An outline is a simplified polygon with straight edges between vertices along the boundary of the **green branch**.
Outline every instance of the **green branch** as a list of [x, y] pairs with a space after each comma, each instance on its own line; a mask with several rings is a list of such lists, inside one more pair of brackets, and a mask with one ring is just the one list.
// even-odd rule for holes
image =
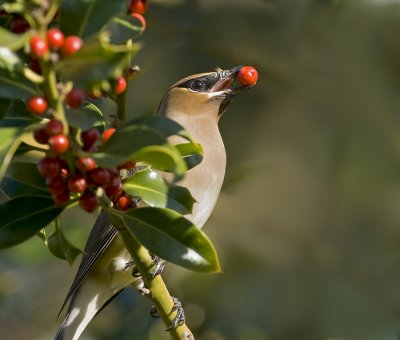
[[151, 276], [151, 271], [154, 266], [153, 261], [147, 249], [142, 245], [138, 241], [125, 227], [125, 226], [118, 216], [111, 213], [109, 214], [113, 224], [118, 230], [123, 239], [124, 243], [130, 254], [143, 280], [145, 287], [151, 291], [147, 297], [151, 299], [172, 338], [178, 340], [194, 340], [194, 337], [192, 333], [185, 323], [175, 328], [169, 328], [177, 314], [176, 310], [172, 312], [174, 306], [174, 302], [160, 274], [154, 277]]

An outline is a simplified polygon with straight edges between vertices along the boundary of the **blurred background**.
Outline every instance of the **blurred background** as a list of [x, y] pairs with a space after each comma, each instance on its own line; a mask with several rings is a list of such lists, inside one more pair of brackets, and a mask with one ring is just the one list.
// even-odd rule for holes
[[[179, 297], [185, 306], [188, 325], [199, 340], [315, 339], [400, 339], [400, 0], [379, 0], [245, 0], [160, 0], [151, 2], [146, 16], [148, 29], [141, 38], [145, 46], [134, 61], [144, 70], [140, 78], [129, 85], [129, 113], [132, 117], [154, 111], [166, 87], [186, 75], [244, 64], [254, 66], [259, 72], [259, 82], [252, 90], [237, 98], [221, 120], [221, 129], [228, 155], [228, 165], [226, 182], [215, 211], [205, 230], [219, 251], [224, 273], [208, 275], [193, 273], [169, 264], [163, 274], [173, 296]], [[0, 339], [52, 339], [56, 328], [56, 317], [76, 270], [50, 255], [38, 237], [17, 247], [0, 252]], [[150, 318], [150, 302], [128, 289], [98, 316], [83, 335], [82, 340], [168, 339], [161, 322]], [[63, 221], [68, 237], [82, 247], [95, 217], [77, 210], [66, 213]]]

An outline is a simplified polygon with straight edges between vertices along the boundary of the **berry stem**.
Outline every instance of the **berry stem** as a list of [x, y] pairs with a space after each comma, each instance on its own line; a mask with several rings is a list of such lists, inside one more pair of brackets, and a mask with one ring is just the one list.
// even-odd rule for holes
[[116, 128], [123, 124], [127, 119], [126, 103], [127, 101], [127, 91], [125, 90], [116, 98], [117, 112], [117, 120], [114, 124]]
[[64, 127], [63, 133], [68, 136], [68, 123], [66, 119], [65, 114], [62, 97], [60, 93], [57, 88], [57, 81], [55, 69], [53, 65], [49, 63], [45, 62], [40, 63], [44, 79], [43, 87], [47, 96], [49, 107], [53, 109], [53, 114], [55, 118], [61, 121]]
[[50, 8], [49, 8], [47, 13], [43, 20], [43, 24], [47, 26], [50, 24], [53, 19], [59, 8], [59, 1], [51, 1], [50, 4], [51, 2]]

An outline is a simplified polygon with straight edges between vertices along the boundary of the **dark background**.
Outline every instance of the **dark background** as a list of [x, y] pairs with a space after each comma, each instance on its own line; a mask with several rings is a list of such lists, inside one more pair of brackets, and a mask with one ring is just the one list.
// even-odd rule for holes
[[[144, 47], [135, 60], [143, 70], [140, 78], [129, 85], [129, 114], [133, 116], [153, 112], [166, 88], [184, 76], [211, 70], [215, 67], [228, 68], [243, 64], [255, 66], [259, 73], [259, 81], [256, 87], [236, 99], [222, 119], [221, 128], [228, 155], [226, 184], [215, 211], [204, 229], [219, 251], [224, 273], [207, 275], [192, 273], [169, 264], [164, 275], [172, 294], [180, 298], [186, 307], [187, 321], [198, 340], [316, 339], [399, 339], [400, 333], [400, 96], [400, 1], [229, 0], [167, 1], [152, 1], [146, 17], [148, 28], [142, 38]], [[37, 237], [20, 246], [0, 253], [0, 339], [51, 339], [55, 331], [56, 316], [76, 270], [51, 256]], [[81, 339], [168, 339], [161, 323], [150, 318], [148, 301], [128, 289], [91, 324]], [[62, 218], [68, 237], [82, 246], [95, 217], [75, 209]]]

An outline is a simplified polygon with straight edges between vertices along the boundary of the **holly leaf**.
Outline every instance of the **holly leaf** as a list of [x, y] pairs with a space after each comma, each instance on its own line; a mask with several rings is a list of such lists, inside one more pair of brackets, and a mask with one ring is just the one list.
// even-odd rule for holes
[[201, 145], [197, 143], [180, 143], [182, 144], [178, 144], [174, 145], [177, 149], [180, 154], [182, 158], [185, 162], [188, 169], [190, 169], [201, 163], [201, 162], [203, 158], [203, 149]]
[[188, 214], [192, 212], [193, 205], [196, 201], [191, 195], [189, 191], [185, 188], [180, 186], [170, 184], [166, 182], [160, 173], [149, 167], [142, 170], [137, 171], [130, 177], [125, 180], [123, 186], [125, 192], [132, 196], [140, 197], [145, 202], [152, 207], [169, 208], [183, 214]]
[[85, 39], [86, 38], [91, 35], [98, 32], [111, 18], [121, 13], [127, 6], [126, 0], [63, 0], [60, 5], [60, 26], [65, 35], [77, 35]]
[[115, 50], [111, 45], [108, 45], [108, 38], [105, 36], [99, 36], [87, 41], [77, 53], [61, 61], [57, 66], [63, 80], [73, 81], [75, 86], [90, 89], [95, 88], [102, 89], [106, 91], [110, 91], [111, 87], [107, 79], [117, 79], [129, 65], [131, 58], [140, 48], [140, 44], [129, 44], [129, 46], [125, 46], [119, 50]]
[[12, 101], [9, 99], [4, 98], [0, 98], [0, 119], [2, 119], [4, 118], [11, 107], [12, 105]]
[[60, 259], [68, 261], [69, 264], [72, 264], [76, 257], [80, 255], [82, 251], [74, 246], [65, 236], [63, 232], [60, 228], [57, 228], [50, 236], [46, 241], [48, 248], [53, 255]]
[[94, 126], [104, 125], [104, 118], [102, 113], [100, 109], [95, 105], [93, 103], [87, 102], [82, 108], [78, 109], [73, 109], [67, 110], [66, 117], [69, 125], [84, 130], [88, 129]]
[[63, 208], [54, 205], [53, 201], [51, 198], [43, 196], [20, 196], [0, 204], [0, 249], [11, 247], [23, 242], [33, 236], [39, 231], [45, 227], [62, 212]]
[[172, 145], [170, 145], [165, 137], [157, 131], [146, 126], [129, 125], [115, 132], [107, 142], [106, 144], [101, 147], [99, 151], [90, 155], [92, 156], [100, 166], [107, 167], [113, 167], [124, 163], [129, 160], [142, 161], [160, 170], [173, 172], [180, 176], [185, 172], [186, 166], [179, 153]]
[[218, 272], [221, 270], [217, 254], [212, 244], [205, 234], [195, 225], [174, 210], [149, 207], [132, 209], [124, 213], [119, 213], [118, 217], [122, 219], [127, 228], [151, 253], [160, 257], [167, 261], [197, 272]]
[[24, 99], [34, 95], [39, 95], [40, 91], [38, 87], [27, 79], [22, 72], [12, 71], [2, 68], [0, 68], [0, 98], [17, 99]]
[[104, 26], [103, 31], [107, 31], [109, 38], [109, 42], [116, 45], [127, 44], [127, 42], [138, 37], [143, 33], [144, 29], [140, 21], [136, 18], [129, 15], [124, 15], [122, 16], [114, 17]]
[[[1, 46], [0, 50], [5, 50], [9, 49], [7, 50], [15, 51], [23, 47], [28, 39], [29, 39], [29, 32], [24, 33], [20, 34], [15, 34], [6, 29], [2, 27], [0, 27], [0, 46]], [[0, 55], [4, 53], [4, 51], [2, 52], [0, 51]]]
[[4, 178], [0, 183], [0, 188], [7, 196], [12, 198], [23, 195], [33, 195], [48, 196], [50, 195], [47, 189], [44, 178], [38, 172], [36, 164], [23, 162], [14, 162], [9, 165], [6, 173]]
[[171, 119], [161, 116], [151, 115], [147, 115], [135, 119], [128, 122], [126, 126], [121, 128], [123, 132], [125, 128], [129, 129], [129, 126], [133, 125], [140, 126], [148, 127], [156, 131], [161, 134], [166, 138], [175, 135], [182, 137], [188, 141], [192, 141], [192, 140], [186, 130], [179, 124], [175, 121]]
[[25, 119], [9, 118], [5, 118], [0, 121], [0, 182], [4, 175], [13, 155], [21, 142], [22, 137], [26, 129], [32, 122], [30, 118]]

